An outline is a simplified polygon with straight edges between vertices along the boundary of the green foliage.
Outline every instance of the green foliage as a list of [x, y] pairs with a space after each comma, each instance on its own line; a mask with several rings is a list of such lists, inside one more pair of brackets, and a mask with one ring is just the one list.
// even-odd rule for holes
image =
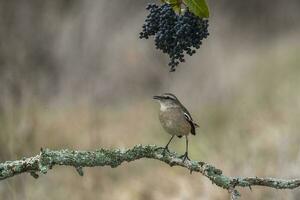
[[181, 11], [181, 1], [179, 0], [163, 0], [164, 3], [166, 3], [170, 4], [175, 12], [180, 13]]
[[208, 6], [205, 0], [184, 0], [184, 2], [190, 10], [193, 13], [197, 16], [203, 18], [208, 18], [209, 16], [209, 11]]
[[204, 18], [208, 18], [209, 16], [209, 10], [206, 0], [162, 0], [162, 2], [167, 3], [171, 5], [175, 12], [180, 13], [181, 11], [181, 4], [184, 3], [189, 9], [192, 13], [199, 17]]

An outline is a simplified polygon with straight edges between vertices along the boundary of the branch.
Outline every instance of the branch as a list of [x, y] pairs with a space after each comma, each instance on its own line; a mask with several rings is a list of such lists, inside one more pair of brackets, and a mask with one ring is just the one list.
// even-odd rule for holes
[[163, 149], [154, 145], [145, 145], [147, 146], [138, 145], [130, 149], [123, 150], [119, 149], [110, 150], [104, 149], [93, 151], [56, 150], [45, 149], [41, 149], [40, 154], [29, 158], [23, 158], [22, 160], [12, 161], [7, 161], [3, 163], [0, 163], [0, 181], [22, 173], [30, 173], [34, 178], [38, 178], [38, 173], [46, 174], [54, 165], [63, 165], [76, 167], [77, 172], [81, 175], [83, 175], [83, 167], [108, 166], [115, 168], [125, 161], [129, 162], [143, 158], [147, 158], [159, 160], [171, 166], [179, 166], [189, 169], [190, 173], [195, 172], [199, 172], [211, 180], [215, 184], [218, 186], [228, 190], [231, 194], [233, 198], [237, 198], [239, 194], [235, 187], [249, 187], [251, 190], [251, 186], [264, 186], [279, 189], [293, 189], [300, 186], [300, 179], [287, 180], [272, 178], [246, 177], [230, 177], [223, 175], [222, 171], [207, 163], [198, 161], [190, 161], [186, 160], [183, 164], [182, 160], [176, 152], [166, 152], [164, 156], [162, 155]]

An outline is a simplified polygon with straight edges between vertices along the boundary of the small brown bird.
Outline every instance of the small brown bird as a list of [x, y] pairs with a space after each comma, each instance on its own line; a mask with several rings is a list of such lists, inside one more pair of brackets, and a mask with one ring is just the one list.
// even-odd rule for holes
[[161, 123], [163, 127], [168, 133], [172, 135], [171, 139], [169, 141], [165, 147], [164, 152], [165, 154], [165, 151], [169, 151], [168, 146], [174, 137], [175, 135], [179, 137], [185, 136], [186, 140], [186, 150], [185, 154], [180, 157], [183, 157], [183, 163], [186, 159], [190, 160], [188, 156], [188, 136], [190, 132], [193, 136], [194, 135], [196, 134], [195, 127], [199, 127], [193, 120], [190, 114], [187, 109], [183, 106], [174, 94], [169, 93], [165, 93], [159, 96], [154, 96], [153, 98], [159, 101], [160, 105], [160, 111], [159, 118]]

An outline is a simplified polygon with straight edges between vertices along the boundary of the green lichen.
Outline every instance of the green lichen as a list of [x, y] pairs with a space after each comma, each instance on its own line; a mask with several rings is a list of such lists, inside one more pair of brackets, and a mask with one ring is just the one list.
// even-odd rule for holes
[[0, 180], [8, 178], [21, 173], [30, 173], [34, 178], [38, 178], [38, 173], [46, 174], [54, 165], [63, 165], [75, 167], [79, 175], [83, 176], [83, 167], [110, 166], [113, 168], [118, 166], [124, 162], [130, 162], [142, 158], [146, 158], [159, 160], [171, 166], [178, 166], [186, 168], [190, 171], [200, 172], [218, 186], [231, 191], [236, 191], [234, 187], [250, 187], [255, 185], [264, 186], [280, 189], [292, 189], [300, 186], [300, 180], [284, 180], [268, 178], [248, 177], [244, 178], [240, 177], [234, 178], [225, 176], [220, 169], [215, 168], [215, 167], [204, 162], [192, 161], [185, 161], [183, 164], [182, 160], [176, 152], [166, 152], [163, 155], [163, 148], [152, 145], [141, 146], [143, 145], [137, 145], [130, 149], [117, 149], [113, 150], [105, 149], [100, 149], [93, 151], [78, 151], [65, 149], [63, 150], [58, 150], [42, 149], [39, 155], [29, 158], [23, 158], [22, 160], [14, 161], [8, 161], [0, 164]]

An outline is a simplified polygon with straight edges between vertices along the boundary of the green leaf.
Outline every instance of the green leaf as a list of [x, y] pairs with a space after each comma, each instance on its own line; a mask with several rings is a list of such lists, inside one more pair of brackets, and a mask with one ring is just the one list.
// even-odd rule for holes
[[180, 13], [181, 11], [181, 4], [179, 0], [162, 0], [165, 2], [171, 5], [171, 6], [175, 12]]
[[173, 10], [177, 13], [180, 13], [181, 11], [181, 9], [180, 5], [172, 5]]
[[172, 5], [178, 5], [179, 3], [179, 1], [177, 0], [162, 0], [165, 2]]
[[208, 18], [209, 16], [209, 10], [208, 6], [206, 2], [206, 0], [184, 0], [184, 2], [192, 13], [193, 13], [197, 16], [203, 18]]

